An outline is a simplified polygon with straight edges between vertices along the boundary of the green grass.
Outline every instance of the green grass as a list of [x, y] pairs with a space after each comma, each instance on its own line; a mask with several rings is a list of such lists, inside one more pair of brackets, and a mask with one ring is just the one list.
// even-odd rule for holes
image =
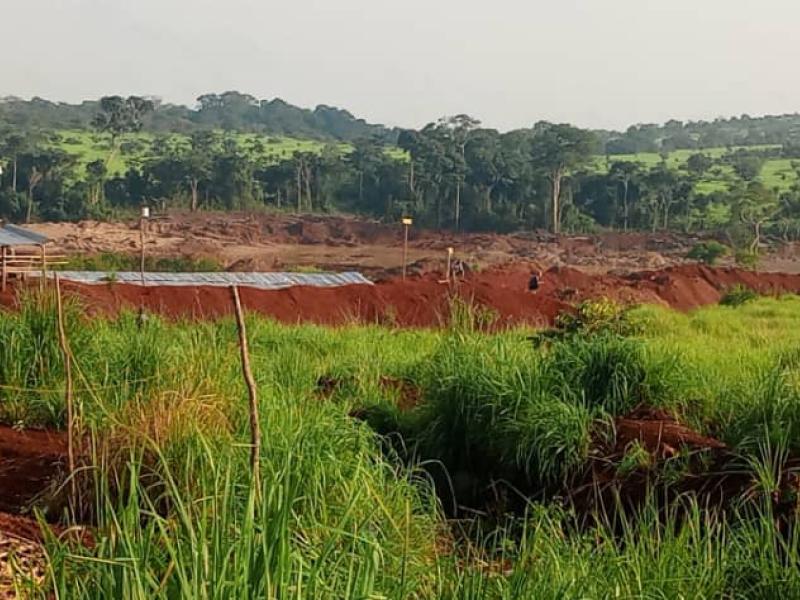
[[[789, 190], [797, 181], [797, 173], [791, 168], [791, 159], [783, 159], [771, 158], [766, 160], [758, 179], [768, 188], [783, 191]], [[713, 167], [695, 186], [696, 193], [705, 194], [726, 191], [742, 183], [729, 165], [719, 165]], [[639, 153], [633, 154], [599, 156], [594, 159], [591, 167], [598, 171], [606, 172], [610, 164], [616, 161], [636, 162], [647, 168], [651, 168], [659, 164], [663, 160], [659, 153]], [[723, 156], [729, 149], [720, 147], [700, 150], [677, 150], [667, 154], [666, 163], [671, 169], [686, 172], [686, 162], [692, 154], [701, 153], [716, 159]], [[748, 150], [764, 150], [776, 147], [767, 145], [743, 147]]]
[[[66, 263], [58, 266], [58, 270], [77, 271], [103, 271], [111, 273], [122, 271], [138, 271], [141, 267], [140, 257], [133, 254], [114, 252], [104, 252], [96, 255], [82, 255], [70, 256]], [[222, 265], [213, 258], [172, 257], [157, 257], [147, 256], [145, 260], [145, 270], [149, 272], [216, 272], [222, 270]]]
[[[56, 132], [60, 139], [53, 145], [76, 157], [78, 165], [77, 176], [82, 177], [88, 163], [99, 160], [106, 161], [110, 153], [110, 141], [108, 136], [95, 132], [83, 130], [61, 130]], [[262, 161], [275, 162], [290, 157], [295, 151], [308, 152], [319, 152], [324, 146], [323, 142], [275, 136], [260, 136], [256, 134], [238, 134], [233, 134], [240, 148], [244, 150], [250, 148], [255, 139], [260, 139], [264, 146], [264, 152], [260, 154]], [[109, 166], [110, 173], [118, 175], [124, 173], [130, 166], [148, 157], [153, 135], [148, 133], [138, 133], [124, 135], [120, 141], [123, 147], [123, 151], [115, 153]], [[179, 143], [187, 141], [188, 137], [175, 134], [168, 136]], [[125, 152], [125, 146], [131, 143], [142, 145], [131, 152]], [[336, 144], [340, 150], [346, 151], [349, 146], [345, 144]]]
[[[268, 165], [290, 157], [295, 152], [319, 152], [325, 146], [323, 142], [275, 136], [237, 133], [233, 134], [241, 150], [252, 149], [254, 141], [260, 140], [265, 148], [257, 158]], [[98, 160], [106, 160], [109, 154], [109, 140], [107, 136], [95, 132], [82, 130], [59, 130], [60, 141], [54, 145], [77, 157], [78, 166], [76, 176], [83, 177], [86, 164]], [[148, 133], [123, 135], [122, 144], [139, 143], [140, 147], [131, 152], [117, 152], [108, 168], [112, 174], [123, 174], [129, 167], [148, 157], [149, 148], [154, 136]], [[798, 181], [790, 159], [767, 159], [759, 178], [766, 186], [783, 191], [790, 189]], [[696, 191], [704, 195], [719, 191], [727, 191], [741, 182], [728, 165], [714, 167], [705, 177], [696, 184]], [[592, 168], [605, 173], [609, 164], [615, 161], [628, 161], [637, 162], [647, 168], [652, 168], [661, 162], [662, 158], [658, 153], [640, 153], [625, 155], [597, 156], [592, 163]], [[711, 148], [702, 150], [679, 150], [669, 153], [666, 160], [668, 167], [686, 172], [686, 162], [691, 155], [700, 152], [717, 159], [727, 152], [728, 148]], [[398, 160], [407, 160], [407, 153], [393, 146], [387, 151]], [[338, 142], [336, 146], [340, 152], [346, 153], [351, 149], [348, 144]], [[186, 136], [172, 134], [171, 139], [181, 141], [189, 140]], [[767, 149], [771, 146], [749, 146], [750, 150]]]
[[[234, 321], [169, 323], [153, 317], [142, 326], [132, 314], [114, 320], [86, 319], [74, 303], [67, 303], [67, 330], [75, 357], [77, 398], [83, 428], [93, 433], [94, 451], [86, 479], [93, 492], [96, 544], [90, 549], [51, 539], [50, 587], [62, 598], [656, 598], [774, 598], [800, 595], [798, 529], [783, 538], [776, 533], [767, 493], [756, 516], [712, 514], [690, 500], [670, 518], [646, 503], [640, 514], [623, 513], [618, 521], [575, 529], [574, 517], [551, 496], [586, 465], [592, 436], [640, 402], [669, 409], [701, 431], [721, 438], [750, 461], [763, 489], [773, 486], [771, 460], [800, 452], [800, 297], [761, 298], [737, 307], [709, 307], [687, 315], [649, 306], [630, 313], [634, 333], [624, 337], [608, 333], [568, 336], [537, 348], [523, 329], [489, 335], [463, 322], [439, 331], [356, 326], [333, 329], [309, 325], [283, 326], [250, 314], [247, 320], [263, 430], [261, 488], [255, 497], [248, 469], [246, 393], [241, 377]], [[8, 424], [64, 426], [63, 366], [56, 338], [53, 300], [28, 297], [18, 312], [0, 314], [0, 418]], [[482, 494], [482, 475], [505, 478], [534, 492], [524, 514], [465, 539], [444, 518], [446, 498], [433, 494], [446, 482], [461, 498]], [[421, 390], [422, 403], [409, 413], [397, 410], [397, 395], [380, 384], [382, 375], [410, 381]], [[369, 424], [347, 416], [353, 409], [366, 408], [389, 437], [378, 436]], [[319, 376], [337, 377], [343, 384], [328, 398], [315, 390]]]
[[[320, 152], [326, 143], [314, 140], [254, 134], [234, 133], [233, 136], [241, 150], [253, 153], [253, 144], [260, 141], [264, 150], [252, 155], [263, 164], [272, 164], [291, 157], [296, 152]], [[50, 144], [59, 148], [76, 157], [77, 162], [76, 177], [84, 177], [86, 165], [97, 160], [107, 161], [110, 151], [110, 140], [107, 135], [85, 130], [58, 130], [59, 141]], [[125, 134], [121, 139], [122, 150], [114, 154], [109, 165], [109, 173], [120, 176], [130, 167], [148, 158], [151, 144], [155, 136], [148, 133]], [[387, 151], [398, 160], [406, 160], [406, 154], [395, 146]], [[167, 137], [179, 144], [187, 144], [189, 137], [177, 134], [172, 134]], [[351, 146], [345, 143], [333, 143], [340, 153], [350, 152]], [[130, 148], [131, 143], [139, 147]]]

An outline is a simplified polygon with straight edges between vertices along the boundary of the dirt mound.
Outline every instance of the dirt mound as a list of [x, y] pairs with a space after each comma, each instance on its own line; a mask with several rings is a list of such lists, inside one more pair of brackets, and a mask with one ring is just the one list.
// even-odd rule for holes
[[383, 375], [379, 382], [382, 389], [396, 396], [397, 406], [399, 410], [404, 412], [412, 410], [420, 404], [422, 397], [422, 391], [414, 382], [409, 380]]
[[616, 455], [622, 455], [636, 442], [649, 453], [654, 456], [661, 459], [675, 456], [682, 450], [686, 449], [691, 451], [710, 450], [722, 450], [726, 448], [725, 444], [713, 438], [703, 436], [689, 428], [678, 423], [672, 416], [665, 412], [649, 408], [640, 408], [626, 416], [618, 418], [615, 422], [615, 435], [616, 441], [613, 452]]
[[[307, 322], [329, 325], [368, 323], [409, 327], [436, 327], [449, 323], [454, 297], [481, 309], [482, 326], [493, 329], [522, 324], [541, 326], [552, 324], [558, 315], [584, 299], [604, 297], [626, 304], [653, 303], [684, 310], [717, 303], [727, 290], [736, 285], [743, 285], [765, 293], [800, 293], [800, 275], [752, 272], [727, 268], [716, 269], [691, 265], [624, 275], [593, 274], [569, 267], [555, 267], [546, 271], [536, 295], [526, 291], [531, 271], [539, 269], [535, 262], [526, 267], [512, 264], [470, 274], [463, 282], [441, 282], [442, 275], [435, 273], [411, 276], [405, 281], [395, 278], [371, 285], [353, 285], [334, 288], [296, 287], [278, 290], [241, 289], [242, 302], [247, 309], [286, 323]], [[140, 286], [115, 283], [88, 285], [65, 282], [63, 286], [67, 293], [79, 297], [89, 312], [114, 315], [125, 309], [136, 310], [140, 308], [169, 318], [212, 319], [232, 314], [231, 292], [224, 287], [202, 286]], [[0, 295], [0, 305], [15, 306], [16, 297], [13, 291]]]
[[640, 407], [629, 414], [616, 419], [610, 438], [600, 429], [596, 435], [588, 466], [584, 474], [565, 496], [579, 514], [589, 516], [599, 512], [608, 517], [621, 511], [626, 514], [632, 514], [645, 503], [649, 496], [665, 508], [679, 498], [689, 495], [696, 497], [704, 508], [717, 507], [722, 508], [742, 498], [751, 478], [742, 468], [731, 466], [735, 459], [724, 443], [702, 434], [679, 422], [669, 413], [648, 407]]

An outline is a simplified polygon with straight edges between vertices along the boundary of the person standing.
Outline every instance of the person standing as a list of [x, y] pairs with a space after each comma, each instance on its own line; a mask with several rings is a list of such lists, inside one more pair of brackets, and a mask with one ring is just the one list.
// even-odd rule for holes
[[542, 273], [540, 270], [533, 272], [528, 284], [528, 292], [534, 293], [538, 290], [541, 283]]

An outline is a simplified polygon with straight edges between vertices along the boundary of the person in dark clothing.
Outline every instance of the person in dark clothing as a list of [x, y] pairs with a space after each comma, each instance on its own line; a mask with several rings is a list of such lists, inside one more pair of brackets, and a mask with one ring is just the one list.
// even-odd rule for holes
[[464, 280], [469, 272], [469, 267], [462, 261], [457, 259], [453, 263], [451, 271], [452, 271], [452, 275], [455, 280]]
[[541, 274], [542, 276], [541, 270], [533, 273], [529, 281], [528, 288], [529, 292], [536, 292], [539, 288], [541, 280]]

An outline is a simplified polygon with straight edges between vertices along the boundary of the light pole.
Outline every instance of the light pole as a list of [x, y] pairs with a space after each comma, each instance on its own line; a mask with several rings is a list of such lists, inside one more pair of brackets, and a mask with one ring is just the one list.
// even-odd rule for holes
[[452, 258], [454, 253], [454, 247], [447, 247], [447, 264], [446, 279], [449, 284], [451, 277], [452, 262]]
[[403, 258], [403, 262], [402, 277], [404, 281], [406, 279], [407, 271], [408, 243], [409, 228], [413, 223], [413, 219], [409, 217], [405, 217], [401, 220], [404, 227], [404, 237]]
[[150, 209], [146, 206], [141, 207], [140, 228], [140, 273], [142, 286], [145, 286], [145, 274], [144, 276], [145, 268], [145, 223], [150, 215]]

